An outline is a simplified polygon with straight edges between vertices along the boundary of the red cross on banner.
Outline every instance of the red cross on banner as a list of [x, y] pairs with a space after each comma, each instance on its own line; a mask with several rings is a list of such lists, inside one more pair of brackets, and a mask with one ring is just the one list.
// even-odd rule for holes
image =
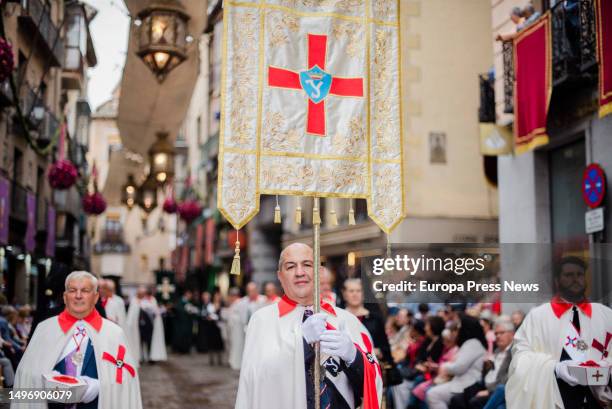
[[333, 76], [326, 72], [327, 35], [308, 34], [308, 71], [297, 72], [283, 68], [268, 66], [268, 83], [270, 87], [304, 90], [308, 97], [307, 120], [306, 133], [322, 136], [326, 136], [326, 117], [325, 100], [328, 95], [332, 95], [344, 97], [363, 97], [363, 78], [346, 78]]

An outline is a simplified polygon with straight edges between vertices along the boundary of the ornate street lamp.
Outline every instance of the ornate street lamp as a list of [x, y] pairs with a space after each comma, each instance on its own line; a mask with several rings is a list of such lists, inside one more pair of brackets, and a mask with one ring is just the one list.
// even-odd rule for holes
[[138, 49], [137, 54], [157, 77], [158, 81], [162, 82], [168, 73], [186, 59], [186, 43], [188, 42], [187, 27], [188, 16], [185, 9], [178, 0], [153, 0], [150, 5], [140, 12], [137, 17], [136, 24], [139, 28], [138, 37]]
[[149, 148], [149, 158], [151, 170], [150, 173], [154, 176], [158, 183], [163, 184], [174, 175], [174, 148], [168, 137], [168, 133], [164, 132], [158, 132], [156, 135], [158, 140]]
[[122, 195], [121, 199], [124, 204], [130, 209], [136, 204], [137, 194], [137, 189], [133, 174], [129, 174], [127, 180], [126, 184], [122, 187]]
[[157, 207], [157, 194], [158, 184], [152, 172], [149, 175], [143, 183], [138, 189], [137, 201], [139, 206], [144, 210], [147, 214]]

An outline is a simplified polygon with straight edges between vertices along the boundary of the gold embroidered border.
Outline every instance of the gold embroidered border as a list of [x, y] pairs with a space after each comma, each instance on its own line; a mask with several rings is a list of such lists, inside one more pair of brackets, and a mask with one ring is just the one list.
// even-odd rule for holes
[[[286, 157], [301, 158], [319, 160], [335, 160], [359, 162], [368, 162], [368, 157], [363, 156], [361, 157], [355, 157], [335, 155], [327, 155], [313, 154], [298, 152], [284, 152], [261, 150], [260, 151], [228, 147], [224, 146], [223, 148], [219, 147], [219, 153], [223, 153], [225, 152], [234, 154], [253, 155], [280, 157]], [[400, 164], [402, 163], [401, 159], [372, 159], [373, 162], [387, 164]]]
[[[228, 2], [224, 3], [237, 7], [246, 7], [266, 9], [277, 10], [283, 11], [287, 13], [303, 17], [330, 17], [350, 21], [364, 23], [364, 20], [362, 17], [346, 15], [332, 12], [315, 12], [299, 11], [280, 5], [263, 3], [243, 2]], [[394, 27], [398, 27], [398, 23], [374, 19], [369, 17], [370, 13], [368, 8], [368, 18], [365, 22], [380, 25]]]

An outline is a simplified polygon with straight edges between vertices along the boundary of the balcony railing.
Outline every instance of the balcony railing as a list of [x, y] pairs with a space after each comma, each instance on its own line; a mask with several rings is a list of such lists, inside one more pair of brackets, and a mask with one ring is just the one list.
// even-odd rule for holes
[[60, 67], [63, 61], [63, 41], [59, 38], [60, 32], [51, 19], [50, 11], [50, 7], [46, 5], [40, 0], [21, 0], [22, 13], [19, 20], [30, 27], [32, 33], [38, 33], [38, 37], [43, 45], [46, 51], [51, 57], [51, 64]]
[[559, 2], [552, 9], [552, 47], [553, 69], [553, 85], [558, 85], [564, 81], [580, 79], [591, 76], [588, 71], [596, 65], [596, 41], [595, 30], [594, 9], [592, 0], [581, 0], [572, 6], [566, 6], [565, 2]]
[[479, 122], [486, 123], [495, 122], [496, 118], [494, 84], [495, 80], [494, 77], [487, 74], [480, 74], [479, 77], [480, 99], [479, 116]]
[[513, 43], [510, 41], [503, 43], [503, 54], [504, 76], [504, 113], [512, 114], [514, 110], [514, 83], [515, 77], [513, 65]]
[[[60, 125], [56, 116], [48, 107], [44, 105], [42, 97], [38, 95], [36, 91], [31, 88], [25, 83], [21, 89], [20, 93], [21, 97], [19, 102], [22, 113], [25, 117], [29, 132], [33, 133], [36, 139], [47, 142], [50, 141], [57, 131]], [[15, 126], [21, 126], [16, 122], [14, 122]]]

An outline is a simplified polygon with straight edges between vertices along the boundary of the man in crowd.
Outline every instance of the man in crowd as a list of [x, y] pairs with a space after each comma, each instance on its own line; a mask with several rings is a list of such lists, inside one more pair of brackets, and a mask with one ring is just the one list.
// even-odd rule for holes
[[[37, 326], [16, 372], [14, 388], [19, 389], [43, 388], [43, 375], [52, 376], [57, 373], [78, 378], [86, 383], [87, 388], [76, 408], [81, 409], [114, 409], [118, 408], [137, 409], [142, 408], [139, 382], [134, 359], [123, 330], [112, 322], [101, 317], [94, 307], [99, 298], [97, 279], [90, 273], [83, 271], [74, 271], [66, 277], [64, 297], [65, 310], [57, 316], [46, 319]], [[10, 407], [32, 409], [42, 407], [39, 401], [26, 403], [12, 404]]]
[[111, 279], [106, 279], [104, 280], [100, 280], [100, 292], [102, 299], [102, 304], [106, 313], [106, 318], [118, 324], [122, 329], [126, 330], [126, 311], [125, 304], [122, 298], [116, 295], [116, 287], [115, 282]]
[[267, 302], [266, 297], [260, 294], [257, 284], [254, 282], [249, 282], [246, 287], [246, 295], [243, 300], [244, 300], [244, 307], [243, 314], [245, 328], [254, 313], [259, 309], [266, 305]]
[[[315, 399], [320, 399], [321, 407], [338, 409], [351, 408], [376, 409], [380, 408], [382, 392], [382, 382], [379, 365], [372, 353], [372, 343], [358, 319], [351, 314], [326, 302], [321, 303], [321, 313], [313, 314], [312, 308], [314, 291], [313, 268], [313, 250], [305, 244], [294, 243], [281, 252], [277, 274], [285, 294], [279, 302], [262, 308], [253, 315], [248, 327], [236, 405], [236, 409], [314, 409]], [[313, 366], [323, 365], [320, 385], [313, 385]], [[320, 342], [321, 354], [321, 363], [314, 363], [314, 346], [315, 342]]]
[[270, 281], [265, 284], [264, 289], [264, 294], [266, 298], [266, 304], [269, 304], [274, 303], [280, 300], [280, 298], [277, 294], [277, 288], [275, 284], [275, 283]]
[[[463, 394], [456, 396], [451, 399], [450, 409], [483, 409], [493, 394], [500, 393], [503, 402], [503, 389], [507, 379], [509, 366], [512, 358], [511, 353], [511, 348], [514, 336], [514, 326], [509, 317], [500, 317], [495, 321], [494, 330], [496, 341], [496, 348], [491, 361], [485, 361], [484, 389], [478, 391], [471, 387], [465, 390]], [[502, 388], [501, 391], [497, 391], [498, 387]]]
[[136, 296], [131, 300], [127, 316], [127, 332], [132, 348], [139, 360], [146, 362], [152, 362], [167, 361], [167, 356], [164, 334], [163, 321], [161, 315], [161, 311], [156, 300], [144, 285], [138, 288]]
[[581, 259], [576, 257], [564, 257], [555, 269], [555, 281], [557, 293], [552, 300], [531, 310], [516, 333], [512, 352], [513, 356], [506, 388], [507, 404], [508, 409], [519, 409], [562, 408], [568, 409], [599, 408], [598, 397], [602, 395], [604, 387], [580, 385], [578, 380], [570, 373], [569, 366], [576, 366], [588, 360], [592, 360], [600, 366], [610, 366], [612, 343], [605, 344], [606, 339], [612, 331], [612, 309], [597, 303], [591, 303], [585, 298], [586, 286], [585, 273], [587, 269], [586, 263]]
[[172, 340], [172, 347], [175, 352], [186, 354], [190, 352], [193, 340], [193, 324], [198, 314], [198, 309], [193, 303], [193, 294], [191, 290], [187, 289], [183, 294], [174, 307], [174, 316]]

